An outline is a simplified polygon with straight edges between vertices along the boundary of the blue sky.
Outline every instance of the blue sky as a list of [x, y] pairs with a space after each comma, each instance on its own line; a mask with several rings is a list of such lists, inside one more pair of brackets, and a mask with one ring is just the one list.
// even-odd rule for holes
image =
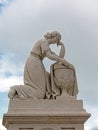
[[[7, 94], [9, 90], [10, 86], [17, 84], [23, 84], [23, 77], [24, 65], [27, 58], [34, 44], [38, 39], [43, 38], [43, 36], [46, 32], [56, 30], [61, 32], [62, 36], [62, 40], [65, 44], [66, 50], [66, 54], [65, 58], [73, 64], [76, 68], [78, 84], [79, 90], [78, 99], [83, 99], [85, 109], [93, 115], [90, 118], [85, 124], [85, 130], [90, 130], [97, 127], [98, 129], [98, 101], [97, 103], [98, 95], [98, 68], [97, 70], [98, 62], [98, 5], [98, 1], [96, 0], [39, 0], [0, 0], [0, 123], [2, 122], [2, 115], [7, 112], [8, 101]], [[50, 60], [45, 59], [44, 63], [45, 63], [47, 69], [49, 70], [48, 64], [51, 64]], [[0, 129], [5, 130], [3, 126], [0, 124]], [[55, 51], [59, 51], [56, 47]]]

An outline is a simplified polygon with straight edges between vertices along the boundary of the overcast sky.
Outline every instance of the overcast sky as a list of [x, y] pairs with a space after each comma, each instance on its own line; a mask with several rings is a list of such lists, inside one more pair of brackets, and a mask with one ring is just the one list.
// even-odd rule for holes
[[[55, 30], [61, 32], [62, 36], [62, 40], [65, 45], [66, 49], [66, 54], [65, 58], [73, 64], [76, 68], [77, 77], [79, 90], [78, 99], [83, 99], [85, 109], [93, 115], [90, 118], [85, 124], [85, 130], [90, 130], [93, 128], [98, 127], [98, 101], [97, 103], [98, 97], [98, 58], [98, 4], [98, 0], [0, 0], [0, 98], [1, 102], [0, 115], [0, 123], [2, 120], [2, 115], [7, 111], [7, 107], [8, 103], [7, 93], [11, 85], [18, 84], [23, 84], [23, 77], [24, 65], [27, 58], [33, 46], [37, 40], [43, 38], [43, 36], [46, 32], [55, 31]], [[48, 71], [50, 67], [46, 66], [51, 63], [47, 58], [44, 62]], [[4, 128], [0, 125], [0, 129], [4, 130]], [[55, 47], [55, 51], [60, 51]]]

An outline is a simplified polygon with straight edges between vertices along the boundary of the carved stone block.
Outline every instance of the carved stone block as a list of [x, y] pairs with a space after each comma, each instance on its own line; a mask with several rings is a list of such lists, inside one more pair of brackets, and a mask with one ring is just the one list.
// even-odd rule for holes
[[16, 99], [14, 100], [10, 100], [9, 105], [8, 113], [4, 114], [3, 120], [3, 124], [7, 129], [8, 130], [84, 130], [84, 123], [90, 116], [90, 114], [86, 112], [87, 111], [83, 108], [83, 104], [82, 100], [76, 100], [73, 98], [68, 99], [68, 100], [63, 98], [63, 101], [62, 99], [52, 100], [46, 100], [42, 99], [38, 100], [39, 99], [31, 100], [20, 100]]

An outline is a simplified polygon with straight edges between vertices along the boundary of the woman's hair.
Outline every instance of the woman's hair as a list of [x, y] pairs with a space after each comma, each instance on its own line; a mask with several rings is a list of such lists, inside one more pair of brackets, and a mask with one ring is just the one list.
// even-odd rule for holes
[[57, 36], [61, 37], [61, 34], [59, 32], [55, 31], [51, 32], [49, 34], [49, 32], [45, 35], [44, 36], [45, 39], [50, 39]]

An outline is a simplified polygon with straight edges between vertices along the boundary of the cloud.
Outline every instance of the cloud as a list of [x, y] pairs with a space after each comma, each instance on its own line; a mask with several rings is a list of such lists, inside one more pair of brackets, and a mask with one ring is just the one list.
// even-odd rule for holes
[[[23, 51], [21, 52], [25, 54], [28, 49], [28, 48], [31, 43], [32, 46], [32, 42], [34, 42], [37, 32], [38, 32], [36, 28], [37, 17], [40, 7], [40, 3], [41, 5], [42, 0], [33, 0], [29, 0], [29, 2], [26, 0], [24, 0], [24, 3], [22, 0], [18, 0], [14, 2], [4, 11], [5, 12], [1, 15], [0, 20], [1, 30], [0, 34], [1, 43], [4, 43], [2, 44], [1, 45], [2, 49], [4, 49], [4, 51], [8, 51], [8, 50], [17, 52], [17, 50], [20, 54], [21, 50]], [[6, 40], [5, 38], [6, 36]]]
[[14, 1], [12, 0], [0, 0], [0, 13], [2, 13], [4, 9], [8, 7], [11, 3], [12, 2]]
[[3, 76], [7, 77], [12, 75], [16, 76], [14, 75], [22, 75], [22, 70], [23, 72], [22, 67], [23, 69], [23, 64], [20, 62], [15, 64], [15, 59], [18, 58], [14, 55], [16, 54], [10, 53], [6, 53], [8, 54], [2, 53], [0, 55], [0, 77], [5, 77]]
[[4, 77], [6, 78], [0, 78], [0, 92], [8, 92], [8, 90], [9, 90], [11, 86], [16, 85], [24, 84], [23, 83], [23, 77], [19, 76], [15, 77], [17, 76], [12, 76], [8, 78]]
[[3, 92], [8, 91], [11, 86], [18, 84], [23, 84], [23, 65], [20, 63], [16, 65], [14, 61], [13, 63], [13, 58], [15, 58], [13, 54], [6, 54], [8, 55], [4, 54], [1, 54], [0, 57], [0, 92]]
[[90, 114], [91, 112], [91, 116], [85, 124], [85, 126], [87, 129], [88, 130], [93, 130], [94, 128], [98, 128], [98, 110], [97, 112], [98, 105], [94, 106], [88, 106], [87, 103], [85, 107]]
[[2, 124], [2, 119], [0, 119], [0, 130], [7, 130]]

